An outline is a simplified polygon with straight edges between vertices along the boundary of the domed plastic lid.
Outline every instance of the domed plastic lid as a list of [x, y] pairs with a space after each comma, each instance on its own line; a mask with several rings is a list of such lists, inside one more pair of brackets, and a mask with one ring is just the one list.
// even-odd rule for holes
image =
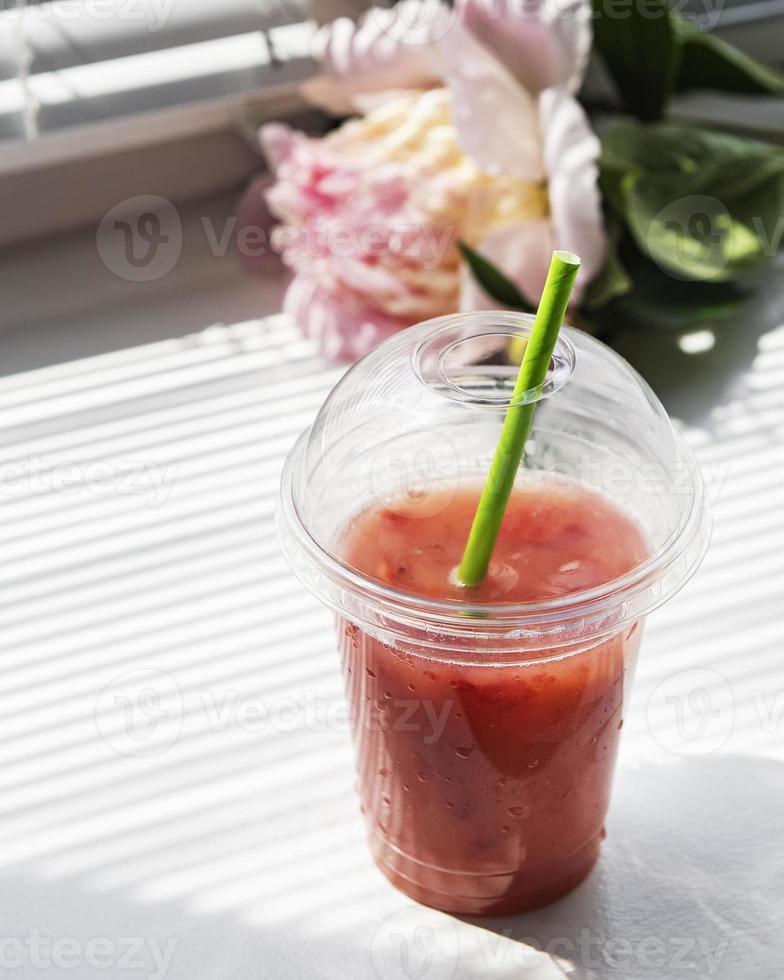
[[679, 589], [699, 564], [709, 539], [700, 469], [649, 386], [621, 357], [587, 334], [564, 326], [544, 386], [526, 393], [521, 402], [539, 402], [519, 479], [538, 471], [562, 475], [604, 494], [638, 521], [648, 535], [651, 557], [622, 578], [592, 589], [544, 602], [482, 605], [480, 611], [455, 600], [426, 599], [389, 588], [345, 565], [335, 547], [340, 533], [353, 515], [374, 501], [419, 494], [432, 484], [485, 477], [512, 394], [520, 358], [534, 318], [509, 312], [481, 312], [435, 319], [406, 330], [380, 345], [348, 371], [289, 455], [283, 476], [279, 520], [283, 548], [299, 577], [330, 607], [398, 645], [414, 631], [420, 647], [424, 636], [433, 648], [456, 651], [475, 638], [493, 636], [497, 651], [574, 648], [577, 639], [593, 642], [640, 618]]

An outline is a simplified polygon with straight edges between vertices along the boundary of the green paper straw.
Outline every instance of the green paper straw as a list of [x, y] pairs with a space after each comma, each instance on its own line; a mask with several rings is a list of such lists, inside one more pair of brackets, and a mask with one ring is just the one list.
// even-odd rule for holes
[[522, 458], [537, 403], [516, 404], [527, 392], [544, 384], [563, 318], [580, 264], [579, 256], [567, 251], [555, 251], [517, 378], [510, 406], [505, 417], [500, 438], [472, 525], [457, 575], [463, 586], [476, 586], [486, 575], [506, 508]]

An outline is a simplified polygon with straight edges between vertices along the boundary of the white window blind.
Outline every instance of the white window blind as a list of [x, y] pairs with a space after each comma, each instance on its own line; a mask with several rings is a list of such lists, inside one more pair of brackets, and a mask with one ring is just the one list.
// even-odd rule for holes
[[0, 141], [29, 141], [109, 120], [223, 100], [233, 96], [293, 86], [313, 70], [308, 53], [314, 28], [305, 0], [47, 0], [0, 0]]

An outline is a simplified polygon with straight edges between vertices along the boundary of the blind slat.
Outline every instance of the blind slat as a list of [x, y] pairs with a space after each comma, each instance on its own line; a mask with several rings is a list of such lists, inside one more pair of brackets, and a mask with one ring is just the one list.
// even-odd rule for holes
[[[313, 73], [313, 64], [309, 55], [313, 29], [311, 23], [300, 23], [272, 29], [270, 33], [278, 60], [271, 61], [264, 39], [258, 32], [88, 65], [32, 76], [28, 87], [37, 104], [37, 121], [40, 134], [51, 136], [81, 127], [135, 116], [150, 117], [159, 112], [251, 96], [265, 90], [275, 92], [297, 84]], [[19, 139], [24, 94], [17, 81], [0, 82], [0, 141]]]
[[308, 16], [307, 0], [91, 0], [86, 0], [82, 6], [74, 3], [44, 3], [0, 12], [0, 81], [15, 78], [19, 72], [18, 49], [20, 26], [29, 52], [31, 75], [61, 70], [273, 28], [305, 20]]

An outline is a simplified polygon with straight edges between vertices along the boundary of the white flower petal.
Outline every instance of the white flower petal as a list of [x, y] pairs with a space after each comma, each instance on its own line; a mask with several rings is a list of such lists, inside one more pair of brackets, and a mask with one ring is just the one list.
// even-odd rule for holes
[[348, 18], [340, 18], [320, 29], [314, 44], [314, 57], [322, 68], [322, 75], [304, 84], [303, 90], [308, 100], [333, 112], [348, 112], [357, 108], [357, 97], [371, 93], [398, 92], [405, 89], [420, 89], [439, 84], [443, 73], [442, 59], [437, 44], [438, 39], [448, 32], [454, 16], [446, 5], [428, 0], [405, 0], [393, 8], [371, 7], [358, 25]]
[[440, 44], [446, 65], [447, 82], [451, 90], [453, 103], [453, 120], [461, 147], [486, 173], [505, 174], [529, 181], [543, 180], [544, 172], [538, 114], [535, 100], [477, 40], [457, 21]]
[[492, 51], [527, 90], [537, 93], [553, 86], [565, 87], [574, 93], [583, 79], [592, 41], [590, 0], [502, 0], [457, 0], [456, 8], [461, 21], [486, 47]]
[[581, 257], [581, 268], [575, 289], [575, 300], [601, 268], [605, 258], [607, 242], [598, 181], [598, 160], [601, 148], [600, 143], [579, 103], [565, 92], [549, 89], [540, 96], [539, 107], [544, 143], [544, 159], [547, 173], [551, 215], [554, 231], [555, 248], [575, 251]]

